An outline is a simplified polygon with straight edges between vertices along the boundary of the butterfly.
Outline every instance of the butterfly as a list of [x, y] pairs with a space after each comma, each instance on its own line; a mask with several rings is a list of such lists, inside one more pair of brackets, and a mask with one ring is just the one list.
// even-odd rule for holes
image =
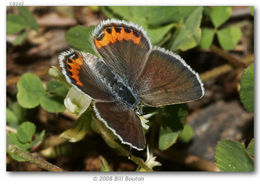
[[99, 57], [73, 49], [62, 52], [59, 57], [59, 63], [67, 82], [77, 89], [93, 98], [94, 102], [94, 108], [97, 118], [103, 122], [121, 141], [122, 143], [138, 150], [143, 150], [146, 145], [146, 141], [140, 119], [138, 115], [142, 114], [142, 106], [161, 107], [167, 105], [178, 104], [200, 99], [204, 94], [203, 84], [200, 79], [198, 74], [191, 69], [180, 56], [172, 52], [156, 46], [152, 46], [149, 38], [143, 28], [133, 23], [113, 19], [102, 21], [94, 30], [91, 37], [91, 41], [95, 50]]

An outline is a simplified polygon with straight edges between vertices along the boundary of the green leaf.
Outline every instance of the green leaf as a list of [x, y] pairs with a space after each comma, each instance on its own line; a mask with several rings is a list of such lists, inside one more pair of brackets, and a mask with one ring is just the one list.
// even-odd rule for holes
[[147, 27], [147, 19], [146, 19], [148, 12], [149, 14], [149, 8], [151, 7], [143, 6], [131, 6], [132, 18], [133, 19], [128, 20], [133, 22], [135, 22], [133, 23], [140, 25], [138, 26], [143, 26], [144, 28]]
[[79, 141], [83, 139], [87, 133], [88, 131], [89, 133], [92, 118], [92, 114], [90, 110], [88, 110], [82, 114], [76, 122], [72, 128], [65, 131], [59, 136], [66, 139], [73, 143]]
[[151, 25], [159, 25], [168, 23], [177, 22], [185, 20], [188, 16], [196, 7], [192, 6], [139, 6], [112, 6], [108, 7], [102, 7], [102, 10], [106, 15], [107, 16], [111, 18], [121, 18], [128, 21], [131, 21], [142, 26], [150, 24]]
[[34, 124], [30, 122], [26, 122], [22, 123], [19, 127], [17, 131], [17, 136], [18, 140], [22, 143], [27, 143], [32, 141], [32, 138], [36, 130], [36, 128]]
[[52, 77], [54, 78], [65, 87], [67, 88], [65, 89], [70, 89], [71, 87], [71, 85], [66, 81], [65, 77], [61, 72], [56, 66], [51, 66], [48, 71], [48, 74]]
[[106, 159], [101, 156], [99, 156], [99, 161], [98, 161], [101, 171], [106, 172], [107, 172], [111, 171], [107, 161], [106, 160]]
[[[24, 143], [20, 141], [25, 141], [25, 138], [32, 138], [29, 136], [34, 133], [35, 129], [34, 124], [30, 122], [24, 122], [20, 127], [17, 134], [13, 133], [8, 133], [7, 136], [7, 149], [10, 144], [11, 144], [16, 146], [20, 148], [25, 151], [42, 141], [43, 137], [44, 137], [45, 131], [42, 131], [40, 135], [37, 138], [37, 139], [30, 143]], [[10, 156], [14, 159], [18, 161], [26, 161], [15, 154], [9, 151], [7, 151]], [[29, 141], [31, 141], [30, 139]]]
[[146, 30], [149, 37], [150, 37], [152, 44], [156, 44], [160, 42], [168, 32], [172, 29], [174, 25], [172, 24], [168, 24], [170, 25], [166, 25], [161, 27], [150, 29], [147, 28]]
[[7, 124], [16, 125], [20, 122], [19, 121], [17, 117], [13, 111], [8, 108], [6, 108], [6, 120]]
[[63, 98], [59, 96], [52, 95], [46, 94], [46, 95], [42, 97], [40, 101], [41, 107], [47, 111], [48, 112], [53, 113], [57, 113], [62, 112], [66, 109], [65, 108], [63, 101]]
[[241, 101], [246, 109], [251, 112], [254, 112], [254, 64], [252, 64], [246, 69], [243, 75], [241, 80], [240, 97]]
[[194, 6], [151, 6], [153, 7], [149, 7], [149, 11], [146, 14], [147, 19], [147, 23], [151, 25], [159, 25], [167, 23], [178, 22], [180, 22], [186, 20], [192, 13], [198, 7]]
[[189, 125], [186, 124], [184, 127], [183, 131], [182, 131], [180, 136], [179, 137], [179, 138], [182, 142], [187, 143], [193, 138], [194, 133], [193, 128]]
[[12, 144], [17, 146], [21, 148], [22, 149], [26, 150], [27, 149], [25, 144], [22, 143], [18, 140], [17, 135], [16, 133], [8, 133], [7, 136], [7, 145]]
[[245, 172], [254, 171], [254, 163], [247, 153], [243, 145], [237, 142], [232, 141], [228, 140], [221, 140], [217, 146], [216, 151], [216, 157], [215, 155], [217, 167], [218, 166], [222, 171], [240, 171]]
[[7, 145], [10, 144], [11, 144], [15, 145], [24, 150], [26, 150], [30, 148], [30, 143], [28, 142], [24, 143], [22, 142], [18, 139], [18, 135], [15, 133], [9, 133], [7, 134], [7, 138], [8, 142], [7, 140]]
[[203, 10], [203, 15], [207, 18], [205, 19], [209, 19], [212, 9], [211, 7], [207, 6], [205, 6]]
[[228, 6], [216, 6], [214, 7], [213, 7], [211, 12], [210, 17], [212, 21], [214, 26], [216, 27], [214, 28], [217, 28], [228, 20], [232, 13], [232, 8]]
[[33, 29], [37, 31], [38, 31], [38, 25], [34, 17], [34, 16], [31, 11], [29, 11], [27, 7], [22, 6], [18, 6], [18, 9], [21, 16], [23, 16], [24, 19], [28, 26], [29, 26]]
[[[24, 150], [26, 149], [21, 145], [20, 144], [20, 143], [17, 138], [15, 133], [8, 133], [7, 136], [7, 148], [8, 150], [8, 146], [11, 144], [15, 145], [19, 147]], [[9, 151], [6, 152], [15, 160], [20, 162], [24, 162], [25, 160], [22, 158], [21, 158], [14, 153], [13, 153]]]
[[180, 105], [173, 105], [164, 107], [162, 113], [162, 124], [160, 128], [159, 142], [159, 146], [160, 150], [165, 150], [175, 143], [177, 139], [177, 138], [183, 129], [187, 114], [187, 106], [186, 104], [182, 104]]
[[235, 48], [242, 35], [242, 33], [240, 29], [234, 26], [230, 26], [232, 27], [229, 27], [222, 29], [218, 31], [217, 32], [218, 39], [220, 44], [222, 48], [226, 50], [230, 50]]
[[18, 89], [17, 99], [19, 104], [23, 107], [26, 108], [33, 108], [39, 105], [40, 101], [42, 96], [44, 96], [45, 92], [43, 85], [39, 77], [31, 73], [26, 73], [22, 75], [22, 76], [19, 80], [17, 85]]
[[254, 156], [254, 139], [252, 139], [248, 145], [247, 150], [250, 156], [251, 155], [253, 158]]
[[204, 28], [203, 30], [202, 28], [202, 31], [200, 45], [201, 48], [206, 49], [210, 47], [213, 41], [215, 32], [213, 29]]
[[101, 9], [104, 14], [109, 18], [113, 18], [120, 19], [120, 17], [114, 14], [114, 12], [107, 6], [102, 6]]
[[23, 122], [26, 118], [27, 112], [27, 110], [22, 107], [16, 102], [14, 102], [14, 103], [10, 105], [10, 109], [13, 111], [19, 122], [19, 123]]
[[200, 43], [201, 35], [200, 22], [201, 24], [202, 13], [203, 7], [197, 7], [197, 8], [192, 11], [192, 12], [185, 21], [183, 25], [178, 29], [177, 34], [171, 46], [171, 50], [175, 50], [179, 49], [184, 51], [194, 47], [198, 45]]
[[86, 52], [90, 53], [94, 55], [97, 55], [94, 51], [91, 44], [90, 39], [92, 32], [94, 28], [93, 26], [88, 27], [82, 26], [76, 26], [71, 28], [66, 32], [65, 37], [67, 42], [73, 47], [83, 51]]
[[42, 141], [45, 134], [45, 133], [44, 129], [37, 138], [27, 146], [28, 149], [41, 142]]
[[68, 87], [67, 89], [63, 84], [56, 80], [52, 80], [52, 81], [47, 82], [46, 87], [47, 85], [47, 91], [52, 94], [63, 97], [65, 97], [68, 91]]
[[6, 30], [8, 34], [16, 34], [23, 30], [26, 26], [26, 23], [23, 17], [18, 15], [10, 14], [8, 16], [7, 14]]
[[128, 6], [109, 6], [108, 8], [115, 14], [116, 14], [122, 17], [123, 19], [127, 20], [131, 20], [133, 18], [132, 11], [131, 12], [132, 7]]
[[27, 35], [29, 31], [27, 30], [25, 31], [21, 34], [13, 41], [13, 45], [19, 45], [23, 42]]
[[128, 21], [134, 22], [134, 23], [139, 25], [140, 26], [146, 27], [147, 23], [146, 22], [146, 18], [147, 12], [149, 8], [150, 7], [142, 6], [111, 6], [109, 7], [115, 14], [119, 15], [124, 19]]

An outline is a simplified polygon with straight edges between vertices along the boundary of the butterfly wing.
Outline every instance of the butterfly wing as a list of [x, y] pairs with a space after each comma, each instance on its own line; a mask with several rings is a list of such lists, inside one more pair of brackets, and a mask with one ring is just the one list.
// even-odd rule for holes
[[97, 51], [108, 66], [121, 77], [123, 81], [127, 83], [130, 87], [133, 85], [143, 68], [144, 67], [148, 52], [151, 50], [151, 45], [149, 39], [146, 35], [145, 31], [141, 28], [132, 23], [128, 23], [124, 21], [112, 20], [103, 21], [94, 31], [93, 34], [93, 43]]
[[134, 111], [128, 108], [125, 104], [118, 102], [96, 102], [94, 105], [94, 109], [98, 118], [105, 123], [108, 128], [120, 139], [123, 144], [126, 144], [138, 150], [141, 150], [145, 148], [145, 138], [139, 117], [136, 115]]
[[184, 61], [181, 57], [169, 51], [159, 48], [154, 48], [150, 54], [147, 60], [146, 65], [143, 70], [134, 87], [138, 93], [143, 104], [156, 107], [167, 105], [182, 103], [198, 99], [202, 97], [204, 93], [203, 85], [197, 73], [194, 72]]
[[62, 72], [66, 78], [67, 82], [69, 83], [80, 91], [87, 94], [94, 99], [98, 100], [109, 101], [113, 100], [110, 91], [105, 87], [98, 76], [97, 78], [97, 73], [95, 73], [95, 69], [99, 67], [100, 65], [104, 64], [101, 60], [94, 56], [90, 54], [81, 52], [78, 52], [72, 49], [69, 50], [64, 52], [59, 56], [59, 61]]

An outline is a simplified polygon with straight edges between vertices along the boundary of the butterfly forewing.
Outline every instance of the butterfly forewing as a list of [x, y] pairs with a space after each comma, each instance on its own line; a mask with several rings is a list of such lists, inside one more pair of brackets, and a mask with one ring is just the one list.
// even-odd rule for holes
[[141, 100], [145, 105], [157, 107], [167, 105], [182, 103], [198, 99], [202, 97], [204, 93], [203, 86], [197, 74], [177, 55], [159, 48], [154, 48], [149, 56], [145, 66], [141, 74], [134, 87], [138, 93]]
[[81, 52], [73, 51], [75, 50], [71, 49], [67, 51], [62, 53], [59, 58], [60, 65], [62, 69], [62, 73], [65, 75], [66, 79], [71, 85], [75, 87], [82, 92], [86, 93], [87, 94], [94, 99], [106, 101], [113, 100], [111, 93], [98, 76], [98, 73], [96, 73], [96, 69], [101, 65], [104, 64], [101, 60], [91, 54], [89, 54]]
[[95, 47], [97, 51], [103, 59], [106, 64], [115, 72], [131, 87], [142, 70], [145, 64], [147, 55], [151, 48], [150, 42], [144, 31], [140, 28], [132, 23], [128, 23], [121, 21], [110, 20], [100, 24], [94, 31], [93, 36], [94, 34], [93, 42]]

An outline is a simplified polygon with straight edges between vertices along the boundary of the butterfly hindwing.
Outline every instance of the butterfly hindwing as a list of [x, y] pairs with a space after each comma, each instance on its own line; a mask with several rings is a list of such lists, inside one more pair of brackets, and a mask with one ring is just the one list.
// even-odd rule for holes
[[114, 101], [116, 102], [95, 102], [94, 107], [95, 110], [98, 118], [105, 123], [108, 128], [120, 139], [122, 143], [127, 144], [134, 148], [138, 150], [141, 150], [145, 148], [145, 138], [140, 119], [139, 118], [133, 110], [128, 107], [124, 104], [120, 102]]

